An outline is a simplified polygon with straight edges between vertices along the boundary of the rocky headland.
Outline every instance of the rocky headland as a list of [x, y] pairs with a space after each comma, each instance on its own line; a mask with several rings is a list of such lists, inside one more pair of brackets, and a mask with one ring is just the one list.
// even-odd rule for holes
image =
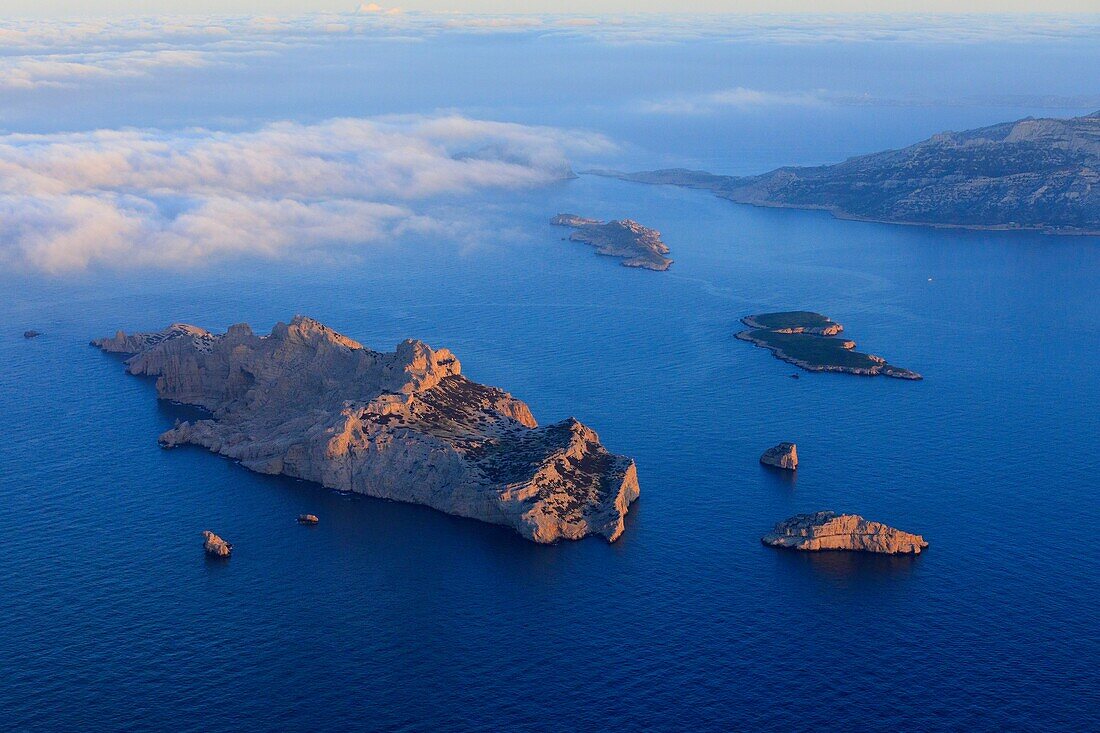
[[668, 270], [674, 261], [665, 256], [671, 251], [660, 238], [660, 233], [629, 219], [624, 220], [606, 221], [586, 218], [570, 214], [559, 214], [551, 219], [551, 224], [575, 228], [568, 239], [593, 245], [598, 254], [621, 258], [622, 266], [662, 271]]
[[763, 464], [787, 470], [797, 470], [798, 460], [796, 444], [788, 442], [784, 442], [766, 450], [761, 456], [760, 461]]
[[740, 319], [750, 329], [734, 334], [737, 338], [771, 350], [777, 358], [813, 372], [829, 371], [868, 376], [883, 375], [902, 379], [921, 380], [921, 374], [888, 363], [881, 356], [855, 351], [856, 341], [833, 337], [843, 331], [843, 326], [820, 314], [807, 311], [792, 311], [751, 315]]
[[297, 316], [288, 324], [279, 322], [268, 335], [255, 335], [247, 324], [237, 324], [218, 336], [195, 326], [176, 323], [157, 333], [124, 333], [91, 342], [105, 351], [129, 354], [126, 366], [131, 374], [155, 377], [158, 398], [206, 408], [210, 418], [180, 423], [159, 437], [164, 448], [192, 443], [236, 460], [252, 470], [310, 480], [330, 488], [430, 506], [447, 513], [511, 527], [526, 538], [542, 544], [600, 534], [612, 542], [624, 532], [624, 515], [639, 492], [635, 464], [630, 458], [608, 452], [594, 431], [572, 418], [539, 428], [526, 404], [499, 389], [472, 382], [461, 374], [459, 360], [449, 351], [406, 339], [392, 352], [373, 351], [310, 318]]
[[820, 511], [812, 514], [800, 514], [777, 524], [771, 532], [762, 538], [763, 543], [770, 546], [805, 551], [843, 550], [885, 554], [918, 554], [929, 545], [922, 536], [905, 532], [878, 522], [870, 521], [856, 514], [840, 514], [830, 511]]
[[838, 164], [813, 167], [786, 167], [756, 176], [725, 176], [680, 168], [636, 173], [591, 171], [595, 173], [643, 183], [676, 185], [706, 190], [735, 202], [761, 206], [828, 210], [839, 218], [907, 224], [983, 229], [1031, 229], [1057, 234], [1100, 234], [1100, 111], [1090, 115], [1073, 118], [1028, 118], [961, 132], [944, 132], [905, 148], [854, 157]]

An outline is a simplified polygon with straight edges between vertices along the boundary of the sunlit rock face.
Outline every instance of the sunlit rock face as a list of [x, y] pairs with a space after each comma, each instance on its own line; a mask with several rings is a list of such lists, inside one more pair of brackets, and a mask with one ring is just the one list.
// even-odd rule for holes
[[124, 334], [91, 342], [106, 351], [134, 354], [125, 362], [131, 374], [155, 377], [158, 397], [209, 409], [211, 418], [181, 423], [159, 437], [164, 447], [193, 443], [237, 460], [252, 470], [314, 481], [334, 489], [427, 505], [448, 513], [512, 527], [524, 537], [544, 544], [596, 534], [614, 542], [623, 532], [625, 514], [640, 492], [633, 460], [607, 451], [594, 431], [572, 418], [540, 428], [526, 404], [500, 389], [475, 383], [461, 375], [459, 360], [449, 351], [409, 339], [387, 354], [371, 350], [309, 318], [297, 316], [288, 324], [278, 323], [267, 336], [258, 336], [241, 323], [218, 336], [193, 326], [175, 324], [158, 333]]
[[886, 554], [918, 554], [929, 545], [922, 536], [905, 532], [878, 522], [869, 521], [858, 515], [850, 514], [840, 514], [830, 511], [822, 511], [811, 514], [800, 514], [777, 524], [771, 532], [762, 538], [763, 543], [770, 546], [807, 551], [844, 550]]
[[766, 450], [762, 455], [760, 459], [761, 463], [783, 469], [790, 470], [795, 470], [798, 464], [797, 449], [795, 443], [784, 442]]
[[204, 539], [204, 551], [208, 554], [217, 557], [229, 557], [232, 551], [232, 545], [213, 532], [206, 529], [202, 534]]

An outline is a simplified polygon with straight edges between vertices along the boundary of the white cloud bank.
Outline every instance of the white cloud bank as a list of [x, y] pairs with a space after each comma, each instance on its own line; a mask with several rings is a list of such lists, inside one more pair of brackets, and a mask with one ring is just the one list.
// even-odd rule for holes
[[247, 16], [122, 17], [79, 20], [0, 20], [0, 92], [146, 76], [158, 69], [186, 69], [219, 64], [245, 52], [276, 52], [302, 46], [365, 43], [377, 41], [426, 41], [446, 35], [506, 34], [613, 45], [712, 43], [762, 44], [883, 43], [936, 44], [983, 43], [993, 41], [1058, 41], [1095, 38], [1100, 32], [1100, 16], [1034, 15], [782, 15], [730, 15], [638, 14], [616, 17], [603, 15], [430, 13], [406, 12], [367, 2], [356, 11], [279, 16]]
[[143, 77], [165, 68], [200, 68], [215, 63], [211, 54], [193, 50], [135, 50], [133, 51], [84, 54], [55, 54], [0, 57], [0, 89], [33, 89], [43, 87], [71, 87], [83, 81]]
[[293, 257], [363, 244], [411, 231], [446, 232], [455, 222], [436, 220], [418, 210], [435, 196], [475, 193], [484, 189], [529, 187], [549, 183], [569, 174], [568, 156], [607, 152], [612, 146], [606, 139], [590, 133], [485, 121], [452, 116], [333, 120], [313, 125], [282, 122], [246, 134], [196, 130], [173, 133], [150, 130], [106, 130], [68, 134], [0, 136], [0, 264], [57, 273], [90, 267], [185, 266], [231, 256]]
[[161, 43], [198, 46], [226, 39], [301, 42], [314, 41], [328, 23], [339, 24], [362, 36], [375, 37], [390, 35], [429, 37], [458, 32], [491, 30], [502, 33], [533, 32], [538, 34], [578, 37], [607, 42], [672, 43], [700, 41], [796, 44], [850, 42], [974, 43], [996, 41], [1058, 40], [1093, 37], [1100, 28], [1100, 15], [1044, 14], [918, 14], [914, 13], [828, 14], [741, 14], [640, 13], [627, 15], [542, 13], [488, 14], [453, 12], [408, 12], [374, 3], [363, 3], [354, 11], [288, 15], [242, 15], [122, 16], [92, 19], [24, 20], [0, 18], [0, 47], [7, 49], [97, 50]]

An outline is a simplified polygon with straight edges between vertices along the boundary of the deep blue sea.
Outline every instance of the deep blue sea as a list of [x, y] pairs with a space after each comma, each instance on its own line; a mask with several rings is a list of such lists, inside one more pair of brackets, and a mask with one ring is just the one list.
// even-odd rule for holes
[[[1094, 536], [1100, 523], [1100, 241], [1087, 238], [942, 230], [840, 221], [824, 213], [744, 208], [699, 192], [583, 176], [547, 188], [484, 195], [475, 202], [493, 235], [463, 245], [415, 237], [363, 250], [354, 260], [312, 265], [233, 261], [195, 270], [0, 276], [0, 537], [0, 727], [16, 730], [668, 730], [1094, 730], [1100, 727], [1100, 584]], [[155, 438], [187, 410], [157, 402], [152, 382], [126, 375], [121, 360], [90, 347], [87, 340], [122, 330], [152, 330], [180, 320], [219, 330], [242, 320], [262, 329], [305, 313], [378, 350], [411, 336], [454, 350], [470, 378], [504, 388], [526, 401], [543, 424], [574, 415], [597, 430], [609, 449], [636, 458], [642, 492], [621, 539], [536, 546], [505, 529], [415, 506], [339, 494], [315, 485], [257, 474], [200, 449], [160, 450]], [[632, 137], [616, 122], [636, 163], [669, 163], [664, 136], [694, 164], [732, 170], [836, 158], [834, 127], [849, 130], [843, 150], [914, 140], [938, 129], [1011, 118], [1027, 110], [865, 110], [846, 112], [877, 134], [862, 140], [841, 121], [739, 142], [651, 129]], [[743, 314], [807, 308], [833, 316], [862, 347], [925, 376], [923, 382], [804, 373], [733, 337]], [[819, 509], [851, 511], [924, 535], [932, 546], [916, 558], [781, 552], [760, 545], [759, 537], [783, 517]], [[560, 210], [598, 217], [634, 217], [662, 232], [676, 262], [667, 274], [622, 268], [546, 222]], [[795, 477], [759, 466], [762, 450], [784, 439], [797, 442], [802, 463]], [[228, 562], [205, 560], [199, 532], [209, 527], [235, 544]], [[316, 528], [294, 524], [304, 511], [321, 517]], [[604, 130], [595, 112], [584, 123]]]

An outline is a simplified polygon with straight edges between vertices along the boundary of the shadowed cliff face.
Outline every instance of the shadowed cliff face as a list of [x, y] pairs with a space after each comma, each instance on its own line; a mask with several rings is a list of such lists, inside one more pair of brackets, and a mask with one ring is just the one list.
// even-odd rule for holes
[[389, 353], [372, 351], [311, 319], [300, 316], [275, 326], [269, 336], [256, 336], [246, 324], [234, 325], [222, 336], [179, 323], [154, 334], [117, 334], [91, 343], [107, 351], [134, 354], [126, 363], [131, 374], [154, 376], [159, 398], [201, 406], [212, 412], [212, 419], [181, 423], [159, 438], [164, 447], [193, 443], [238, 460], [253, 470], [311, 480], [335, 489], [427, 505], [449, 513], [510, 526], [529, 539], [544, 543], [599, 534], [613, 541], [621, 535], [627, 506], [639, 495], [634, 461], [608, 452], [593, 431], [573, 419], [539, 428], [526, 405], [502, 390], [473, 382], [460, 375], [460, 364], [451, 352], [408, 339]]
[[680, 169], [616, 175], [627, 180], [702, 188], [737, 202], [767, 206], [828, 209], [839, 217], [903, 223], [979, 228], [1036, 229], [1065, 234], [1100, 234], [1100, 112], [1088, 116], [1066, 119], [1026, 119], [963, 132], [945, 132], [906, 148], [856, 157], [835, 165], [815, 167], [786, 167], [755, 177], [730, 177]]

